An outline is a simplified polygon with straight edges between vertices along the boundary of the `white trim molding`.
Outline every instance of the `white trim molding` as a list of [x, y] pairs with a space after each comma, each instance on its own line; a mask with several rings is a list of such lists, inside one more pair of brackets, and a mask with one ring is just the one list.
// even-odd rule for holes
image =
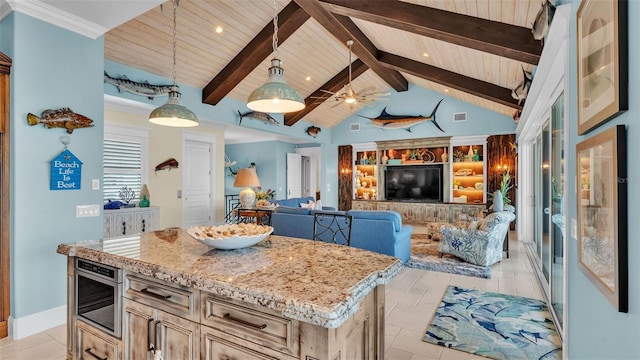
[[96, 39], [106, 33], [110, 29], [65, 11], [41, 1], [35, 0], [24, 1], [18, 0], [6, 0], [13, 11], [19, 12], [51, 24], [93, 39]]
[[65, 324], [67, 320], [67, 305], [65, 305], [50, 309], [23, 317], [19, 318], [9, 317], [9, 336], [14, 340], [18, 340], [49, 329]]

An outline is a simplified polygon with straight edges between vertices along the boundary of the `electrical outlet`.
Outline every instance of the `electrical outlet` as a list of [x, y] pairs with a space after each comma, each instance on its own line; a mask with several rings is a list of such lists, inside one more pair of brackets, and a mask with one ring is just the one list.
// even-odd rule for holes
[[84, 217], [96, 217], [100, 215], [100, 205], [80, 205], [76, 206], [76, 216], [77, 218]]
[[92, 190], [100, 190], [100, 180], [98, 179], [92, 179]]

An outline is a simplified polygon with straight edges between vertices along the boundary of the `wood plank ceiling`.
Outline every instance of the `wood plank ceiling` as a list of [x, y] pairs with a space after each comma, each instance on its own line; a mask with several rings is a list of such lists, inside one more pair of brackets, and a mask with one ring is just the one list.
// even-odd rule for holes
[[[353, 86], [356, 92], [367, 87], [382, 91], [406, 91], [410, 83], [433, 90], [454, 98], [509, 116], [522, 107], [510, 95], [511, 91], [522, 79], [521, 65], [529, 72], [537, 63], [543, 46], [531, 36], [531, 26], [541, 5], [540, 0], [391, 0], [371, 1], [349, 0], [275, 0], [279, 15], [278, 50], [288, 83], [306, 97], [307, 106], [302, 112], [285, 115], [285, 123], [289, 126], [302, 119], [323, 128], [333, 127], [362, 108], [362, 103], [351, 107], [344, 104], [337, 105], [335, 99], [317, 100], [321, 89], [337, 92], [348, 82], [348, 51], [345, 40], [353, 39]], [[203, 89], [203, 102], [214, 105], [226, 96], [245, 102], [252, 90], [265, 83], [272, 53], [272, 43], [274, 6], [271, 0], [180, 0], [177, 18], [177, 82]], [[105, 36], [105, 55], [107, 59], [167, 77], [172, 78], [171, 42], [172, 32], [172, 9], [165, 4], [109, 31]], [[220, 33], [214, 31], [219, 25], [224, 30]]]

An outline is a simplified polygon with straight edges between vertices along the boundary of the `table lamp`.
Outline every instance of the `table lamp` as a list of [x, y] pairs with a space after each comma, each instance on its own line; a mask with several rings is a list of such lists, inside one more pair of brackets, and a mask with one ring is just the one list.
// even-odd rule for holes
[[256, 172], [254, 168], [242, 168], [238, 170], [234, 183], [233, 187], [246, 187], [239, 193], [241, 208], [252, 208], [255, 202], [256, 198], [256, 192], [250, 187], [260, 187], [261, 185]]

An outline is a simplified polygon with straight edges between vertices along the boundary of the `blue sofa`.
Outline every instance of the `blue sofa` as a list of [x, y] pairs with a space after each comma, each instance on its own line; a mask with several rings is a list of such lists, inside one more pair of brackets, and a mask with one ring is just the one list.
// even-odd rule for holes
[[[350, 210], [345, 214], [353, 216], [351, 234], [351, 246], [400, 258], [404, 263], [410, 259], [410, 238], [414, 229], [409, 225], [403, 225], [400, 214], [394, 211], [378, 210]], [[309, 239], [313, 238], [314, 213], [320, 210], [313, 210], [297, 207], [281, 206], [275, 209], [271, 219], [271, 224], [274, 229], [273, 235], [286, 236]]]
[[[271, 203], [280, 206], [296, 208], [299, 208], [301, 203], [309, 204], [309, 201], [316, 202], [315, 198], [311, 196], [306, 197], [286, 199], [272, 200]], [[322, 210], [335, 210], [335, 207], [322, 206]]]

